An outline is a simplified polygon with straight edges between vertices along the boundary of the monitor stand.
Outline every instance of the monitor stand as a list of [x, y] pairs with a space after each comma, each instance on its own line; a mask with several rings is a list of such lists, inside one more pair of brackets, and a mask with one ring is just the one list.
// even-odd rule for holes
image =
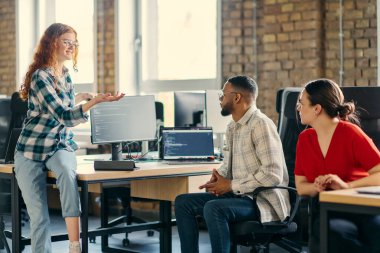
[[118, 161], [123, 160], [122, 157], [122, 143], [112, 143], [111, 146], [111, 160], [114, 161]]
[[94, 169], [97, 170], [111, 170], [126, 171], [130, 171], [135, 169], [136, 168], [135, 164], [133, 160], [123, 160], [122, 157], [122, 143], [112, 143], [111, 148], [111, 159], [113, 160], [105, 161], [100, 161], [98, 160], [94, 161]]

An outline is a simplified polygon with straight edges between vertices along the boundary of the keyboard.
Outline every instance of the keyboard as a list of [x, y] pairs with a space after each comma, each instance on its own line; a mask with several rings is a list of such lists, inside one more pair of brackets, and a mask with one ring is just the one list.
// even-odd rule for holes
[[165, 161], [163, 162], [169, 165], [185, 165], [190, 164], [188, 165], [195, 164], [219, 164], [222, 162], [218, 160], [177, 160], [175, 161]]

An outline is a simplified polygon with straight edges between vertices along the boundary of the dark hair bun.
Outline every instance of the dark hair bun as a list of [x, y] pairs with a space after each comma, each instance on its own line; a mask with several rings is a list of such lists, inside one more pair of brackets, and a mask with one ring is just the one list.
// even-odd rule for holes
[[346, 119], [347, 117], [355, 112], [355, 107], [354, 103], [350, 102], [346, 102], [339, 106], [338, 105], [337, 112], [338, 116], [343, 119]]

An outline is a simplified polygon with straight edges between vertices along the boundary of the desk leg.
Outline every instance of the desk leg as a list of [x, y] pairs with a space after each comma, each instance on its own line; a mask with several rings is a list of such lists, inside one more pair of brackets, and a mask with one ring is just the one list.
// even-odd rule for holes
[[84, 183], [81, 186], [81, 203], [82, 211], [81, 216], [82, 236], [82, 253], [88, 253], [88, 201], [88, 185], [86, 182], [82, 182]]
[[329, 222], [328, 211], [324, 204], [321, 203], [320, 206], [320, 253], [327, 253], [328, 251], [328, 233], [329, 231], [328, 226]]
[[[101, 227], [103, 228], [108, 227], [108, 191], [104, 189], [103, 188], [101, 195], [101, 207], [100, 205], [101, 211]], [[102, 235], [101, 238], [101, 247], [102, 251], [106, 251], [106, 249], [108, 246], [108, 235]]]
[[171, 202], [169, 201], [160, 201], [160, 220], [163, 224], [163, 228], [161, 228], [160, 233], [160, 252], [163, 253], [171, 253], [172, 251], [172, 244], [171, 239], [172, 235], [171, 218]]
[[20, 201], [21, 195], [17, 182], [14, 172], [12, 173], [11, 182], [11, 191], [12, 219], [12, 252], [21, 252], [21, 220], [20, 205]]

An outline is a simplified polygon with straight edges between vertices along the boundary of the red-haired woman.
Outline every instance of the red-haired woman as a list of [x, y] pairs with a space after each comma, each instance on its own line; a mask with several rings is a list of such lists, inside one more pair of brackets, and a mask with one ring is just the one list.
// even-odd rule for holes
[[[31, 237], [32, 253], [52, 253], [49, 225], [50, 221], [48, 212], [46, 186], [46, 169], [54, 172], [57, 178], [57, 185], [60, 191], [60, 197], [62, 209], [62, 215], [65, 219], [70, 243], [69, 253], [80, 253], [79, 232], [80, 202], [76, 179], [76, 160], [75, 151], [78, 147], [73, 140], [73, 135], [70, 128], [87, 121], [88, 116], [86, 112], [97, 103], [120, 100], [125, 94], [118, 94], [114, 96], [110, 94], [101, 94], [94, 97], [86, 93], [82, 93], [75, 96], [74, 89], [68, 70], [64, 65], [64, 61], [72, 61], [76, 71], [78, 48], [77, 33], [72, 27], [58, 22], [49, 26], [40, 40], [33, 59], [26, 74], [20, 94], [23, 99], [28, 101], [28, 110], [21, 134], [16, 147], [15, 162], [15, 169], [16, 177], [30, 217], [31, 229]], [[84, 100], [89, 100], [83, 104], [75, 105]]]

